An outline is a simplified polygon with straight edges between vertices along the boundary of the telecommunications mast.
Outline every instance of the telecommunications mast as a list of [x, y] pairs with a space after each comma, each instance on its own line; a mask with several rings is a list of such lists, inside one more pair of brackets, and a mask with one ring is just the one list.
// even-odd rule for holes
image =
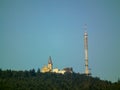
[[85, 59], [85, 73], [86, 75], [90, 75], [90, 72], [88, 66], [88, 36], [87, 29], [87, 25], [85, 23], [84, 32], [84, 47]]

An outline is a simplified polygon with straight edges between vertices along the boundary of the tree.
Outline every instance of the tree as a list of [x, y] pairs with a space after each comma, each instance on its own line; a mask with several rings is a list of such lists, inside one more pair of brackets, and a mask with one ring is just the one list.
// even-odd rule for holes
[[35, 69], [33, 69], [29, 71], [31, 77], [32, 76], [36, 76]]

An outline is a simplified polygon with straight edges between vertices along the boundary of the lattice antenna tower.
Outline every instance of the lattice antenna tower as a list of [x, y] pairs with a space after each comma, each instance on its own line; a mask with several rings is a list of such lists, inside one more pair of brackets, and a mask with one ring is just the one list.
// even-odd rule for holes
[[90, 72], [88, 66], [88, 37], [87, 28], [87, 24], [85, 24], [84, 29], [84, 45], [85, 57], [85, 73], [86, 75], [90, 75]]

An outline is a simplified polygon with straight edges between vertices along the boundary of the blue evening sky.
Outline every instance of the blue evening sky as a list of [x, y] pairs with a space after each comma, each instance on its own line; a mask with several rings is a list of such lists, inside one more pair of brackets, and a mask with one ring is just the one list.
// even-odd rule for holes
[[51, 55], [54, 67], [61, 69], [65, 67], [72, 67], [75, 72], [83, 73], [85, 68], [84, 63], [84, 24], [87, 24], [88, 33], [89, 63], [89, 67], [91, 68], [91, 72], [93, 76], [97, 76], [103, 79], [113, 81], [117, 81], [120, 76], [120, 18], [120, 0], [0, 0], [0, 68], [4, 70], [8, 69], [17, 70], [28, 70], [33, 68], [37, 69], [42, 67], [47, 64], [49, 55], [50, 57]]

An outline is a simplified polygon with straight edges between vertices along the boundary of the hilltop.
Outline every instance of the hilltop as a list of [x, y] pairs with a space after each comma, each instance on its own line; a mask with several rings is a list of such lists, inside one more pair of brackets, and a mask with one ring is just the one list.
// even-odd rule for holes
[[87, 76], [82, 74], [76, 73], [67, 73], [63, 74], [49, 73], [41, 73], [39, 69], [38, 70], [36, 73], [34, 69], [27, 71], [18, 71], [6, 70], [4, 71], [0, 69], [0, 90], [114, 90], [120, 90], [120, 81], [113, 83], [109, 81], [105, 80], [101, 80], [101, 79], [97, 77]]

